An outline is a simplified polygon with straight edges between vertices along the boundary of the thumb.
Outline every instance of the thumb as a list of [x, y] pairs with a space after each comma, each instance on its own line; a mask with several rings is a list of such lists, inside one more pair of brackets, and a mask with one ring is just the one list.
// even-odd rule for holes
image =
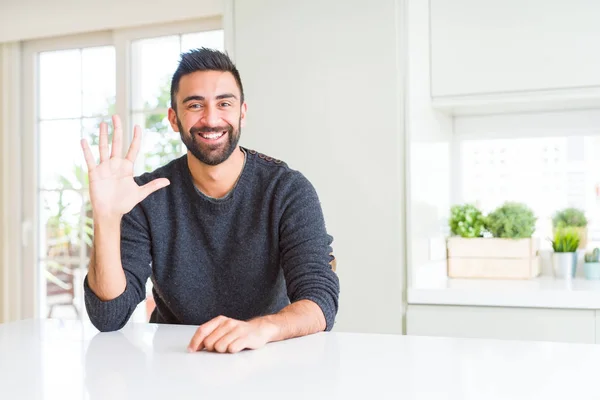
[[140, 202], [148, 196], [154, 192], [169, 185], [170, 181], [165, 178], [160, 178], [152, 181], [140, 187]]

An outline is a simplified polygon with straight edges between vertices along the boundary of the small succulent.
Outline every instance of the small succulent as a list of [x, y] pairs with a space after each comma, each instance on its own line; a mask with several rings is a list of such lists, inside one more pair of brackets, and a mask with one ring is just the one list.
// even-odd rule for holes
[[532, 210], [524, 204], [515, 202], [506, 202], [488, 215], [485, 221], [486, 229], [491, 233], [493, 237], [500, 238], [509, 238], [514, 239], [529, 238], [534, 234], [537, 218]]
[[555, 231], [554, 240], [551, 240], [552, 245], [554, 252], [561, 253], [569, 253], [576, 252], [579, 246], [580, 240], [580, 236], [576, 229], [572, 228], [560, 228]]
[[596, 263], [600, 262], [600, 250], [599, 248], [595, 248], [592, 252], [587, 252], [585, 255], [585, 262], [588, 263]]
[[575, 208], [567, 208], [558, 211], [553, 215], [552, 222], [554, 228], [577, 227], [586, 227], [588, 223], [587, 219], [583, 211], [579, 209]]
[[465, 204], [463, 205], [456, 205], [451, 208], [451, 215], [449, 220], [449, 224], [452, 235], [459, 236], [466, 238], [474, 238], [483, 236], [485, 219], [481, 211], [475, 206], [471, 204]]

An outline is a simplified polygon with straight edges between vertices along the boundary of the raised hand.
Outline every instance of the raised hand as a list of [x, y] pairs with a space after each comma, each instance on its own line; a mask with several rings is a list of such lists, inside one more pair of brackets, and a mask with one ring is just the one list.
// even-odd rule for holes
[[169, 180], [165, 178], [156, 179], [142, 186], [138, 185], [133, 179], [134, 163], [140, 148], [141, 140], [141, 129], [138, 125], [134, 129], [134, 137], [125, 158], [121, 157], [122, 135], [122, 128], [120, 119], [116, 114], [113, 119], [114, 132], [111, 153], [109, 158], [107, 123], [101, 123], [100, 127], [99, 144], [100, 162], [96, 165], [94, 157], [86, 140], [82, 139], [81, 144], [88, 169], [90, 198], [95, 218], [120, 218], [153, 192], [169, 185]]

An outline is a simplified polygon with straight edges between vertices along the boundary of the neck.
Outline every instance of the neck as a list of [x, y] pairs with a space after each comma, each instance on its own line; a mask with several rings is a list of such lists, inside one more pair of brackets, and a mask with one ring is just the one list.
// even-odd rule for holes
[[244, 154], [238, 146], [228, 159], [219, 165], [213, 166], [207, 165], [201, 162], [189, 152], [187, 159], [189, 169], [195, 185], [201, 192], [210, 197], [217, 198], [223, 197], [233, 189], [242, 171], [244, 163]]

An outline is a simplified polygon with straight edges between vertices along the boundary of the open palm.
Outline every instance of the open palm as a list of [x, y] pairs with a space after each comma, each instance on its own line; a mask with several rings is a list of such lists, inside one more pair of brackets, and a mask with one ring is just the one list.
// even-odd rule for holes
[[106, 217], [120, 217], [128, 212], [151, 193], [168, 185], [169, 181], [164, 178], [154, 180], [142, 186], [138, 185], [133, 179], [134, 163], [140, 148], [141, 136], [141, 130], [139, 126], [135, 127], [133, 140], [125, 158], [121, 158], [122, 130], [120, 118], [116, 114], [113, 118], [114, 132], [111, 153], [109, 157], [107, 124], [101, 123], [100, 127], [99, 144], [100, 162], [97, 164], [86, 140], [82, 139], [82, 148], [88, 169], [90, 198], [95, 216]]

